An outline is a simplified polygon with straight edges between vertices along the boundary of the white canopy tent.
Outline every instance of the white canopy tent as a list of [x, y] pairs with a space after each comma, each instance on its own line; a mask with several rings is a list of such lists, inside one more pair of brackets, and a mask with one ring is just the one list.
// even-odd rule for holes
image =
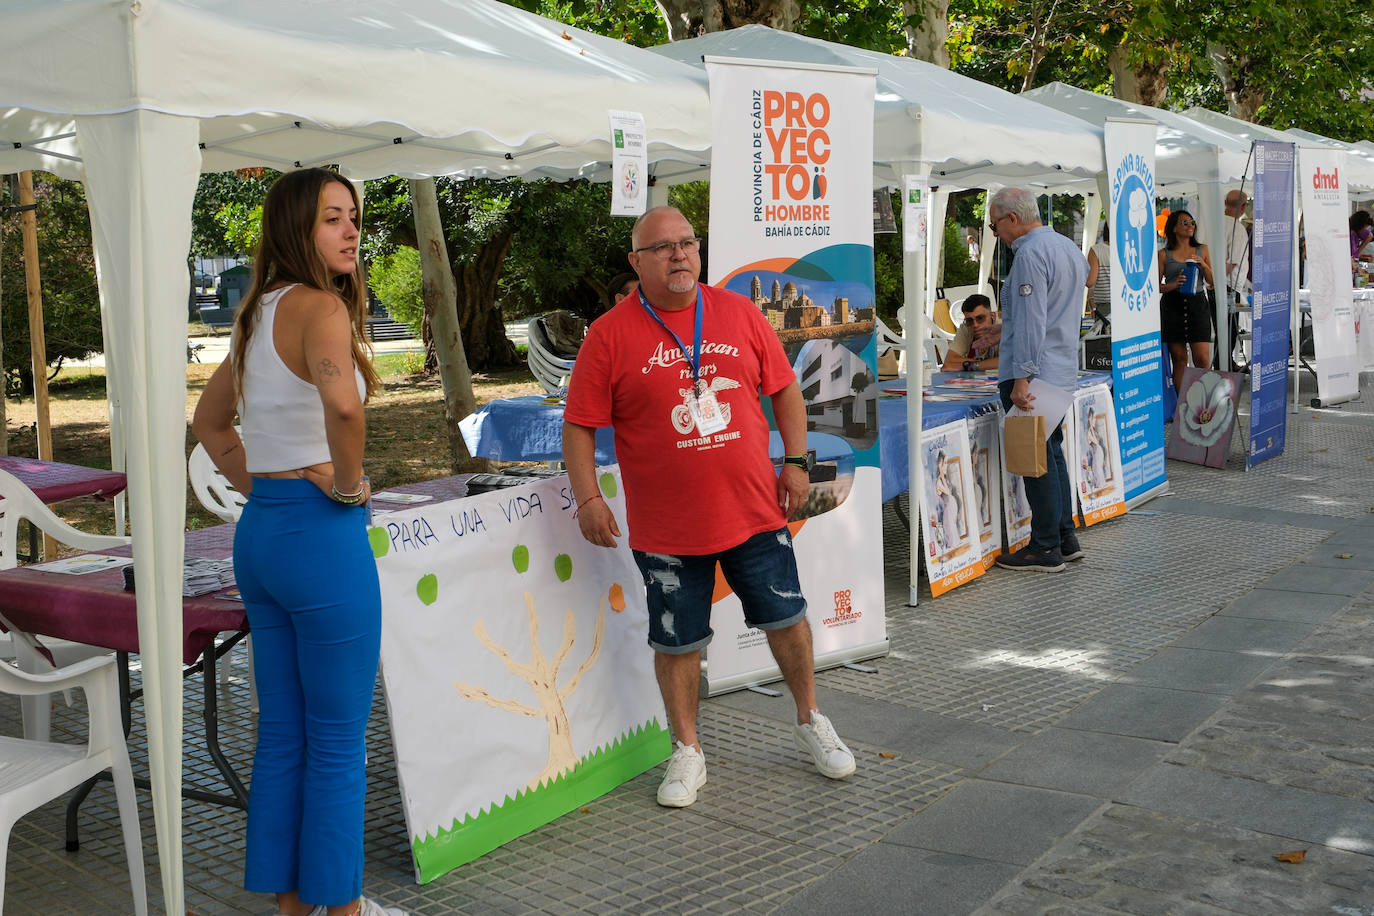
[[[702, 57], [730, 57], [779, 63], [877, 69], [874, 115], [874, 185], [902, 187], [907, 176], [921, 177], [940, 190], [927, 196], [927, 226], [943, 227], [949, 190], [1018, 184], [1047, 191], [1076, 186], [1089, 193], [1105, 166], [1101, 129], [1031, 101], [926, 62], [855, 48], [753, 24], [653, 48], [663, 55], [704, 68]], [[905, 339], [909, 366], [920, 366], [918, 341], [927, 335], [923, 324], [930, 307], [943, 235], [932, 231], [926, 252], [904, 254]], [[922, 398], [908, 397], [908, 441], [911, 499], [919, 493]], [[913, 538], [909, 569], [909, 604], [916, 605], [920, 556]], [[992, 238], [985, 228], [982, 250], [990, 253]]]
[[1291, 128], [1286, 131], [1300, 144], [1314, 144], [1347, 152], [1347, 186], [1352, 189], [1369, 190], [1374, 188], [1374, 152], [1363, 148], [1359, 145], [1349, 143], [1297, 128]]
[[[1250, 149], [1249, 142], [1180, 114], [1151, 106], [1120, 100], [1057, 82], [1025, 92], [1025, 96], [1094, 124], [1103, 124], [1107, 118], [1130, 118], [1154, 121], [1157, 125], [1155, 155], [1157, 196], [1163, 197], [1175, 193], [1196, 192], [1200, 205], [1197, 216], [1213, 258], [1214, 276], [1225, 271], [1224, 253], [1229, 249], [1224, 214], [1224, 193], [1228, 186], [1240, 184], [1246, 173]], [[1230, 353], [1228, 310], [1232, 295], [1226, 289], [1218, 296], [1216, 321], [1219, 353]], [[1084, 236], [1095, 236], [1097, 212], [1093, 212]], [[1085, 237], [1085, 248], [1091, 239]]]
[[593, 175], [610, 161], [608, 109], [645, 113], [650, 159], [701, 163], [710, 140], [708, 95], [693, 73], [675, 61], [528, 14], [493, 0], [339, 0], [326, 6], [310, 0], [11, 0], [0, 14], [0, 171], [40, 169], [85, 182], [92, 220], [109, 378], [115, 467], [126, 460], [138, 582], [139, 626], [154, 803], [165, 910], [184, 913], [181, 844], [181, 584], [185, 506], [185, 336], [191, 206], [199, 172], [249, 166], [292, 167], [333, 163], [352, 179], [389, 175]]

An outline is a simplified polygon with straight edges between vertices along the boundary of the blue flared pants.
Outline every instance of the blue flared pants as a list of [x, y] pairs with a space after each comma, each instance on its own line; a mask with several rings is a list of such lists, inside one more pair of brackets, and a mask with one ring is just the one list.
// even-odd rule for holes
[[235, 534], [234, 556], [236, 576], [250, 622], [259, 708], [258, 737], [249, 794], [245, 886], [249, 891], [271, 893], [296, 891], [305, 903], [330, 906], [347, 904], [361, 894], [365, 781], [365, 732], [372, 705], [379, 653], [381, 616], [378, 577], [365, 529], [365, 508], [338, 505], [305, 479], [256, 478]]

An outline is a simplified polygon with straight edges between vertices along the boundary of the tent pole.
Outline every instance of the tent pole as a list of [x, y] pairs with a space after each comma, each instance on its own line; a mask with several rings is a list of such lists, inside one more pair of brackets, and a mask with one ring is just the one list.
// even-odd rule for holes
[[[53, 461], [47, 374], [46, 354], [34, 190], [32, 171], [24, 170], [19, 173], [18, 184], [26, 286], [37, 431], [37, 448], [39, 461]], [[53, 538], [45, 533], [43, 537], [43, 554], [48, 560], [55, 556], [56, 543]]]

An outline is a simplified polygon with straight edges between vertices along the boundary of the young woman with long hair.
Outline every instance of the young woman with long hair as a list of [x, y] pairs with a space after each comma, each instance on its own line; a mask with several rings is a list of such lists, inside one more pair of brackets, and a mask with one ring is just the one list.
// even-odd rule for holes
[[[1181, 388], [1190, 353], [1194, 367], [1209, 368], [1211, 364], [1211, 345], [1213, 322], [1210, 305], [1203, 286], [1214, 287], [1213, 274], [1207, 245], [1196, 242], [1197, 226], [1192, 216], [1187, 210], [1178, 210], [1171, 213], [1165, 225], [1166, 248], [1158, 253], [1158, 271], [1161, 293], [1161, 336], [1169, 349], [1172, 365], [1172, 377], [1175, 390], [1182, 397]], [[1187, 262], [1197, 262], [1201, 277], [1194, 293], [1183, 293]]]
[[289, 916], [405, 916], [362, 897], [366, 725], [371, 711], [380, 645], [381, 605], [377, 572], [365, 530], [369, 485], [363, 473], [364, 401], [379, 385], [364, 336], [366, 285], [357, 260], [360, 206], [354, 187], [333, 171], [308, 168], [283, 175], [267, 193], [252, 284], [235, 320], [230, 358], [213, 373], [197, 406], [192, 428], [220, 470], [248, 499], [235, 532], [234, 570], [250, 623], [259, 706], [258, 735], [248, 809], [245, 885], [249, 891], [275, 893], [278, 911]]

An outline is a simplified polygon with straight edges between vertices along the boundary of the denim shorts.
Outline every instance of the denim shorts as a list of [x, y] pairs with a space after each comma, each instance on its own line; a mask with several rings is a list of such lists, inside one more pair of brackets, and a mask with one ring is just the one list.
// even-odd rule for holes
[[747, 625], [762, 630], [783, 629], [805, 619], [806, 603], [801, 591], [790, 532], [785, 526], [774, 531], [763, 532], [728, 550], [706, 555], [649, 554], [636, 550], [632, 552], [645, 581], [649, 619], [648, 645], [664, 654], [685, 654], [703, 649], [711, 640], [710, 616], [716, 580], [715, 570], [718, 562], [725, 580], [740, 599]]

